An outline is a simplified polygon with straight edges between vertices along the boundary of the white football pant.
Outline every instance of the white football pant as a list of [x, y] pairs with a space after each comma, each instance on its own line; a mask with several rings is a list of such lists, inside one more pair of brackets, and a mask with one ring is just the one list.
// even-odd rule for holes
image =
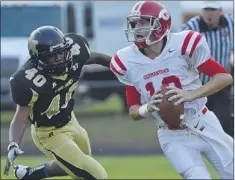
[[[165, 155], [172, 165], [177, 172], [181, 175], [183, 179], [211, 179], [210, 173], [208, 171], [202, 159], [203, 154], [209, 162], [219, 175], [221, 179], [233, 179], [233, 139], [224, 132], [217, 117], [211, 111], [207, 111], [205, 115], [201, 114], [196, 118], [194, 118], [191, 128], [189, 128], [182, 130], [170, 130], [166, 127], [167, 128], [160, 128], [158, 131], [159, 141], [162, 149]], [[212, 143], [210, 143], [214, 140], [207, 137], [208, 136], [203, 136], [203, 131], [210, 129], [209, 133], [212, 138], [214, 137], [216, 141], [221, 137], [224, 141], [221, 144], [217, 143], [217, 147], [220, 147], [219, 152], [215, 150]], [[199, 130], [194, 131], [193, 129], [196, 120], [199, 120], [203, 122], [208, 122], [203, 124], [204, 129], [203, 129], [201, 134], [196, 132], [200, 132]], [[225, 166], [221, 159], [225, 159], [227, 163]], [[200, 127], [197, 128], [200, 129]]]

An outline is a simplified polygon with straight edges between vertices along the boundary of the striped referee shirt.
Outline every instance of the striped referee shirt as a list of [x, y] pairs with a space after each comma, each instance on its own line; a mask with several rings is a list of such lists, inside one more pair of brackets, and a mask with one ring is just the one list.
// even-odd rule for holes
[[[223, 66], [229, 70], [227, 71], [231, 71], [231, 67], [230, 63], [231, 53], [233, 53], [234, 30], [234, 24], [232, 16], [227, 14], [225, 14], [220, 17], [219, 27], [215, 29], [209, 29], [205, 22], [203, 20], [200, 16], [197, 16], [192, 18], [181, 27], [181, 30], [192, 30], [198, 32], [199, 32], [205, 36], [211, 52], [211, 56]], [[200, 78], [203, 84], [205, 84], [209, 79], [209, 77], [203, 74], [200, 74]]]

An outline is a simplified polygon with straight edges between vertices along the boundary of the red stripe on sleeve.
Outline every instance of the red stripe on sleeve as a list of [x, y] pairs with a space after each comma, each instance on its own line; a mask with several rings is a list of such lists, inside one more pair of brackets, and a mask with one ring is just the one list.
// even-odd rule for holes
[[122, 70], [126, 71], [127, 69], [126, 68], [117, 55], [116, 53], [114, 56], [114, 59], [117, 64]]
[[199, 66], [198, 65], [198, 69], [197, 67], [198, 71], [203, 73], [211, 77], [212, 77], [216, 74], [221, 73], [229, 73], [225, 68], [212, 58], [209, 59], [205, 62]]
[[185, 39], [184, 40], [181, 51], [181, 55], [184, 55], [188, 46], [190, 40], [194, 32], [192, 31], [190, 31], [187, 35]]
[[191, 58], [195, 50], [197, 45], [198, 45], [199, 42], [202, 37], [202, 34], [198, 34], [194, 42], [191, 50], [189, 56]]
[[110, 69], [114, 72], [121, 76], [124, 76], [124, 74], [123, 74], [118, 71], [117, 70], [113, 65], [114, 64], [110, 63]]
[[139, 93], [134, 86], [126, 86], [126, 97], [128, 108], [129, 108], [134, 105], [139, 104], [137, 105], [141, 105], [140, 99], [140, 95]]

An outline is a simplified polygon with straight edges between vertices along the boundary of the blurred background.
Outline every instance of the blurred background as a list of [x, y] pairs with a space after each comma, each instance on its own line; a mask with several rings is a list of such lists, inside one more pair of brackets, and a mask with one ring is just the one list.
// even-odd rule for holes
[[[1, 156], [5, 156], [8, 143], [8, 134], [9, 124], [14, 114], [15, 109], [15, 105], [12, 100], [9, 87], [9, 77], [14, 72], [28, 59], [27, 40], [31, 32], [36, 28], [43, 25], [50, 25], [55, 26], [65, 32], [75, 32], [85, 37], [88, 41], [92, 50], [101, 52], [113, 55], [116, 51], [125, 46], [129, 45], [125, 39], [124, 29], [126, 28], [126, 17], [136, 1], [48, 1], [2, 1], [1, 4]], [[82, 77], [81, 81], [78, 85], [76, 92], [76, 103], [75, 112], [80, 124], [87, 130], [90, 138], [94, 156], [111, 156], [118, 155], [122, 156], [133, 155], [142, 156], [153, 155], [157, 155], [161, 156], [162, 152], [160, 148], [156, 133], [157, 129], [152, 119], [147, 119], [139, 122], [135, 122], [130, 119], [127, 113], [124, 86], [120, 83], [109, 69], [96, 65], [91, 65], [83, 68]], [[172, 32], [180, 31], [180, 26], [192, 17], [199, 14], [202, 1], [163, 1], [171, 13], [172, 19]], [[28, 127], [21, 146], [25, 153], [24, 156], [29, 155], [39, 156], [43, 154], [37, 150], [32, 141], [29, 128]], [[221, 3], [224, 13], [233, 14], [233, 1], [223, 1]], [[173, 178], [178, 177], [174, 173]]]

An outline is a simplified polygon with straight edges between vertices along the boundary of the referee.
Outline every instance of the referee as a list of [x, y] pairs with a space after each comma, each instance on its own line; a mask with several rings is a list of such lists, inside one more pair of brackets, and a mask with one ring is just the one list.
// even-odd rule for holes
[[[220, 2], [214, 1], [207, 1], [203, 3], [200, 15], [192, 18], [182, 26], [181, 30], [191, 30], [199, 32], [204, 35], [210, 48], [211, 53], [212, 57], [231, 72], [233, 66], [231, 62], [231, 57], [233, 53], [234, 25], [233, 21], [232, 16], [223, 13], [222, 8], [219, 3]], [[232, 114], [233, 110], [232, 105], [233, 107], [232, 101], [231, 86], [226, 88], [215, 94], [208, 97], [207, 107], [214, 112], [219, 119], [224, 130], [228, 134], [233, 137], [234, 136], [233, 125], [233, 121]], [[209, 77], [203, 74], [200, 74], [200, 79], [204, 85], [209, 79]]]

